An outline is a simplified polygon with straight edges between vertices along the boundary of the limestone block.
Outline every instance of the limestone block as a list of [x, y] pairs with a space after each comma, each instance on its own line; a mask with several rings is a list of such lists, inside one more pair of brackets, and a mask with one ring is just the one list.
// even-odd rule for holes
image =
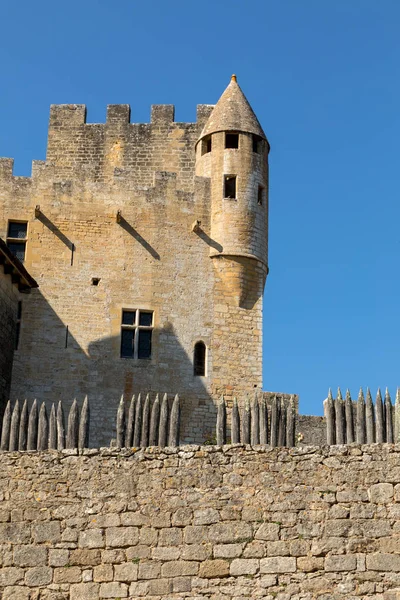
[[69, 563], [69, 552], [67, 549], [49, 548], [49, 565], [55, 567], [62, 567]]
[[356, 570], [357, 564], [357, 557], [354, 555], [332, 555], [326, 557], [324, 567], [326, 572], [334, 572], [349, 571]]
[[366, 566], [367, 570], [371, 570], [393, 572], [400, 572], [400, 555], [398, 554], [395, 555], [382, 553], [376, 553], [374, 554], [370, 554], [366, 556]]
[[152, 558], [155, 560], [163, 560], [161, 561], [170, 560], [176, 560], [180, 558], [181, 552], [178, 547], [163, 546], [161, 547], [153, 548], [151, 552]]
[[250, 541], [253, 536], [252, 528], [250, 524], [243, 522], [236, 522], [234, 523], [218, 523], [211, 526], [209, 534], [211, 540], [215, 543], [233, 543], [241, 541]]
[[243, 551], [243, 543], [238, 543], [236, 544], [218, 544], [214, 546], [213, 551], [214, 558], [236, 558], [241, 556]]
[[208, 578], [214, 578], [225, 577], [229, 576], [229, 563], [227, 560], [219, 559], [213, 560], [206, 560], [200, 564], [199, 577]]
[[220, 520], [219, 512], [217, 510], [210, 508], [198, 510], [194, 510], [194, 514], [193, 525], [207, 525], [219, 522]]
[[138, 575], [138, 579], [155, 579], [160, 576], [161, 568], [161, 562], [152, 561], [150, 562], [142, 562], [139, 564]]
[[93, 572], [93, 582], [109, 582], [113, 580], [114, 572], [113, 566], [109, 564], [101, 564], [94, 567]]
[[132, 546], [138, 543], [139, 537], [139, 531], [137, 527], [113, 527], [106, 529], [106, 545], [109, 547], [123, 547]]
[[230, 576], [237, 576], [249, 574], [254, 574], [258, 572], [259, 568], [259, 560], [255, 559], [246, 559], [236, 558], [231, 562], [230, 567]]
[[205, 544], [195, 544], [185, 545], [181, 546], [180, 553], [182, 560], [197, 561], [201, 561], [211, 557], [213, 551], [212, 549], [212, 545], [204, 543]]
[[23, 580], [24, 576], [24, 570], [20, 568], [13, 566], [8, 567], [4, 567], [0, 569], [0, 584], [2, 587], [9, 586], [13, 586], [17, 583]]
[[104, 583], [100, 584], [100, 591], [99, 598], [113, 598], [111, 599], [120, 598], [126, 598], [128, 595], [128, 587], [125, 583], [113, 582], [108, 583]]
[[53, 574], [53, 569], [50, 567], [43, 567], [34, 567], [27, 570], [25, 574], [25, 584], [30, 587], [37, 587], [46, 585], [52, 582]]
[[179, 546], [182, 542], [182, 530], [178, 528], [170, 528], [168, 529], [167, 528], [159, 530], [159, 535], [158, 544], [161, 546]]
[[292, 557], [270, 557], [268, 558], [264, 558], [260, 560], [260, 569], [261, 573], [290, 573], [296, 571], [296, 558]]
[[70, 552], [70, 565], [95, 566], [101, 563], [101, 554], [99, 550], [93, 549], [77, 549]]
[[105, 543], [102, 529], [90, 529], [85, 531], [84, 531], [79, 534], [79, 547], [84, 548], [100, 548], [104, 547]]
[[1, 600], [31, 600], [31, 589], [27, 587], [18, 586], [5, 587], [4, 593]]
[[39, 543], [48, 542], [55, 543], [61, 541], [60, 521], [50, 521], [34, 524], [32, 526], [32, 535], [34, 539], [35, 543]]
[[161, 573], [162, 577], [175, 577], [192, 575], [196, 575], [199, 570], [199, 563], [195, 561], [171, 561], [163, 564], [161, 568]]
[[71, 585], [70, 590], [70, 600], [99, 600], [99, 595], [100, 585], [97, 583], [81, 583], [79, 584]]
[[275, 523], [263, 523], [255, 533], [255, 539], [271, 541], [279, 539], [279, 534], [280, 526]]
[[74, 583], [78, 583], [82, 581], [82, 572], [81, 568], [77, 566], [73, 567], [72, 565], [68, 567], [58, 567], [54, 569], [54, 583], [59, 584]]
[[138, 577], [138, 565], [132, 562], [119, 564], [114, 566], [114, 580], [119, 581], [129, 582], [136, 581]]
[[30, 542], [30, 526], [24, 523], [0, 523], [0, 537], [1, 543], [26, 544]]
[[379, 483], [371, 486], [368, 491], [369, 501], [378, 504], [385, 504], [392, 501], [394, 490], [393, 484], [389, 483]]
[[39, 566], [47, 564], [47, 548], [35, 546], [36, 545], [27, 545], [25, 546], [18, 546], [14, 547], [14, 563], [16, 566], [27, 567]]

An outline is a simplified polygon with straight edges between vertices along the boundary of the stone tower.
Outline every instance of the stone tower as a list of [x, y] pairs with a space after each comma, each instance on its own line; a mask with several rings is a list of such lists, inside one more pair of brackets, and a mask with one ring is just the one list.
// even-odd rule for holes
[[87, 123], [85, 105], [55, 105], [51, 106], [46, 161], [33, 161], [32, 177], [15, 177], [12, 159], [0, 159], [0, 235], [19, 256], [40, 287], [21, 300], [20, 341], [14, 356], [10, 397], [50, 402], [63, 400], [66, 410], [75, 397], [81, 403], [87, 394], [91, 407], [91, 444], [106, 445], [112, 436], [118, 399], [140, 393], [180, 395], [182, 410], [182, 441], [201, 442], [214, 431], [216, 404], [221, 395], [241, 401], [249, 393], [262, 387], [262, 296], [267, 272], [268, 140], [234, 76], [216, 106], [198, 105], [196, 123], [175, 122], [173, 105], [153, 105], [149, 123], [131, 121], [129, 105], [108, 105], [106, 123]]
[[[261, 299], [268, 270], [268, 156], [270, 147], [265, 133], [233, 74], [229, 84], [213, 110], [203, 128], [196, 146], [196, 174], [210, 179], [211, 220], [210, 225], [212, 243], [210, 250], [216, 282], [215, 291], [215, 305], [221, 309], [218, 319], [220, 325], [214, 332], [214, 367], [218, 363], [219, 374], [230, 372], [229, 380], [233, 383], [232, 374], [236, 372], [237, 378], [236, 388], [247, 379], [241, 371], [241, 364], [254, 369], [253, 387], [261, 387], [261, 356], [257, 357], [257, 352], [261, 353]], [[218, 340], [219, 330], [222, 336], [231, 331], [236, 342], [227, 346]], [[248, 327], [254, 337], [250, 342]]]

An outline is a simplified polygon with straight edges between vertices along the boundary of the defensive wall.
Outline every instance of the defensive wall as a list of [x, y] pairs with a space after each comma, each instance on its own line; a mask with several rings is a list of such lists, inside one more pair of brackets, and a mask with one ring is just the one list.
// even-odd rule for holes
[[394, 600], [400, 597], [400, 445], [387, 444], [357, 445], [348, 446], [276, 448], [265, 446], [189, 446], [177, 448], [134, 450], [91, 449], [82, 451], [2, 453], [0, 480], [0, 589], [2, 600], [94, 600], [99, 598], [229, 600], [262, 598], [266, 600]]

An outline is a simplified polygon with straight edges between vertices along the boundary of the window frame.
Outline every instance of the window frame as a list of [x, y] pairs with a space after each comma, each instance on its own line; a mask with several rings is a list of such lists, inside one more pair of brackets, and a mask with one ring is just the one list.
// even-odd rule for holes
[[[121, 313], [120, 338], [120, 358], [138, 361], [148, 361], [152, 359], [153, 351], [152, 345], [154, 326], [154, 310], [142, 308], [122, 308]], [[150, 340], [150, 355], [147, 357], [139, 357], [139, 345], [140, 331], [151, 331]], [[122, 355], [122, 331], [133, 331], [133, 340], [132, 355]], [[140, 325], [140, 313], [146, 313], [151, 314], [151, 325]], [[133, 324], [124, 324], [123, 322], [125, 313], [130, 313], [135, 315]]]
[[[6, 244], [10, 249], [10, 250], [15, 257], [19, 259], [21, 263], [24, 263], [26, 259], [27, 244], [28, 238], [28, 225], [29, 227], [28, 221], [24, 220], [14, 219], [9, 219], [7, 225], [7, 229]], [[9, 235], [10, 231], [10, 224], [22, 224], [26, 226], [25, 237], [14, 237]], [[24, 248], [24, 252], [23, 259], [21, 259], [11, 250], [10, 244], [18, 245]]]

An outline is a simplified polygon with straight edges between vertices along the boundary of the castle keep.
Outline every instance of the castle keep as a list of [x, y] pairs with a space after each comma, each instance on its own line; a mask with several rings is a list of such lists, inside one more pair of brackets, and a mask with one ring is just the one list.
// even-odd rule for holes
[[68, 406], [75, 396], [80, 403], [87, 394], [91, 408], [91, 440], [94, 445], [108, 444], [119, 396], [146, 391], [180, 394], [182, 415], [181, 436], [185, 442], [201, 442], [215, 426], [215, 401], [223, 394], [229, 400], [262, 389], [262, 296], [267, 275], [268, 219], [268, 140], [234, 76], [216, 106], [198, 105], [196, 123], [175, 123], [173, 105], [153, 105], [150, 123], [131, 123], [129, 105], [108, 105], [106, 124], [87, 124], [85, 105], [56, 105], [51, 107], [46, 161], [33, 161], [32, 177], [13, 177], [13, 160], [0, 158], [0, 235], [40, 286], [19, 299], [20, 333], [14, 357], [9, 399], [63, 400]]

